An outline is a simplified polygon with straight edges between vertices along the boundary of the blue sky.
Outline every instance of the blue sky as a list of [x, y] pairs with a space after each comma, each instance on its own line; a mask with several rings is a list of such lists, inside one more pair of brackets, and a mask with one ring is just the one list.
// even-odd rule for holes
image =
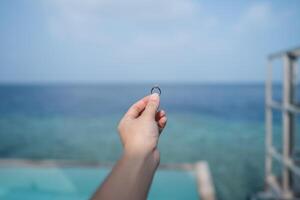
[[252, 1], [164, 0], [89, 0], [82, 1], [74, 0], [29, 0], [25, 1], [13, 0], [0, 1], [0, 82], [157, 82], [238, 82], [265, 81], [265, 56], [272, 52], [300, 45], [300, 1]]

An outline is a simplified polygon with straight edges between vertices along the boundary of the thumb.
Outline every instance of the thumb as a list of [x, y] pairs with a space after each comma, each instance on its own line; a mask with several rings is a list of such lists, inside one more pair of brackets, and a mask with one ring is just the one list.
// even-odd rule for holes
[[158, 94], [157, 93], [153, 93], [150, 97], [148, 101], [148, 103], [146, 107], [144, 113], [143, 111], [143, 115], [155, 118], [156, 113], [159, 107], [159, 105], [160, 99]]

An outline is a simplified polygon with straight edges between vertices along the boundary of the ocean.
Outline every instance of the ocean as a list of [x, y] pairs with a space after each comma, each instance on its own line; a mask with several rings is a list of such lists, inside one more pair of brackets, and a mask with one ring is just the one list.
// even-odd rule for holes
[[[167, 126], [160, 138], [159, 147], [161, 154], [161, 163], [171, 163], [196, 162], [200, 160], [205, 160], [209, 163], [219, 199], [233, 200], [245, 199], [255, 192], [263, 190], [264, 180], [264, 136], [265, 132], [264, 123], [265, 114], [264, 106], [265, 88], [263, 84], [161, 84], [161, 108], [167, 112], [168, 120]], [[119, 121], [130, 105], [140, 98], [150, 93], [152, 85], [148, 84], [43, 84], [39, 85], [0, 85], [0, 158], [54, 159], [113, 162], [120, 157], [122, 150], [116, 128]], [[274, 118], [274, 142], [280, 147], [281, 118], [279, 111]], [[274, 97], [280, 99], [281, 87], [275, 87]]]

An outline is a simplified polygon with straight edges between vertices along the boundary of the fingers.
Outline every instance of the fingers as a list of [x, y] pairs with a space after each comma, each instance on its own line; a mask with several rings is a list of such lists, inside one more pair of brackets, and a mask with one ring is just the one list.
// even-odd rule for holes
[[129, 109], [125, 115], [125, 116], [135, 119], [133, 118], [137, 118], [140, 114], [146, 107], [149, 100], [149, 96], [147, 96], [143, 98], [132, 105]]
[[155, 119], [157, 122], [159, 129], [160, 134], [166, 125], [167, 121], [166, 112], [163, 110], [161, 110], [157, 112], [156, 115]]
[[155, 119], [158, 123], [159, 119], [160, 119], [166, 115], [165, 111], [163, 110], [161, 110], [157, 112], [155, 118]]
[[159, 96], [157, 93], [153, 93], [153, 94], [149, 96], [148, 103], [146, 106], [145, 111], [143, 113], [144, 116], [147, 116], [155, 119], [155, 118], [159, 104], [160, 101]]
[[161, 118], [160, 118], [158, 122], [159, 132], [161, 133], [165, 126], [166, 126], [167, 122], [167, 117], [165, 116]]

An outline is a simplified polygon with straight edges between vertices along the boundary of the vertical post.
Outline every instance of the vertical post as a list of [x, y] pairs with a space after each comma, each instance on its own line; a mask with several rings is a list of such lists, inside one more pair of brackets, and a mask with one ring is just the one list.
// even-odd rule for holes
[[266, 151], [265, 170], [265, 178], [266, 184], [268, 187], [268, 179], [272, 174], [272, 156], [270, 152], [271, 152], [272, 144], [272, 106], [271, 108], [272, 98], [272, 60], [270, 59], [268, 60], [267, 71], [266, 87], [265, 96], [265, 114], [266, 120], [265, 118], [266, 128], [266, 133], [265, 145]]
[[[293, 98], [293, 72], [292, 59], [287, 53], [284, 57], [283, 90], [283, 107], [285, 108], [283, 111], [283, 151], [282, 156], [283, 154], [283, 159], [286, 160], [291, 158], [292, 151], [293, 129], [293, 114], [286, 109], [294, 102], [292, 102]], [[283, 163], [282, 179], [283, 195], [286, 199], [287, 198], [291, 197], [291, 189], [292, 185], [291, 172], [285, 164]]]
[[[293, 104], [297, 103], [297, 79], [298, 73], [297, 62], [297, 58], [293, 56], [291, 57], [290, 58], [291, 65], [292, 71], [292, 96], [291, 103]], [[294, 141], [296, 132], [296, 116], [298, 116], [294, 113], [292, 113], [292, 118], [291, 122], [292, 124], [291, 147], [290, 149], [291, 155], [294, 155], [295, 145]]]
[[210, 171], [207, 162], [197, 162], [196, 165], [196, 173], [198, 185], [198, 191], [200, 199], [205, 200], [214, 200], [216, 199], [215, 194], [215, 190], [213, 186], [213, 183]]

